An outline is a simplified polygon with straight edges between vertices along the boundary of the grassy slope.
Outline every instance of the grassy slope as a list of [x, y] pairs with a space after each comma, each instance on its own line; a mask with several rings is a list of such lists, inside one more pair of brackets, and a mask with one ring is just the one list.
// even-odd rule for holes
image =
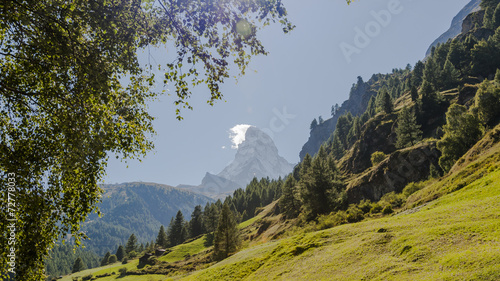
[[186, 255], [192, 255], [197, 254], [208, 248], [205, 247], [206, 235], [203, 235], [202, 237], [191, 242], [183, 244], [178, 245], [172, 248], [172, 252], [169, 253], [159, 258], [158, 260], [168, 262], [174, 262], [179, 261], [184, 259]]
[[[95, 276], [115, 272], [117, 275], [96, 279], [101, 281], [114, 280], [120, 280], [124, 281], [131, 280], [165, 280], [166, 276], [161, 275], [128, 276], [120, 279], [118, 275], [119, 274], [118, 270], [121, 268], [126, 267], [129, 271], [137, 269], [138, 261], [137, 259], [131, 261], [126, 265], [122, 265], [121, 263], [117, 263], [105, 266], [86, 270], [73, 274], [65, 276], [59, 280], [64, 281], [72, 281], [72, 277], [82, 277], [91, 274]], [[170, 263], [180, 261], [184, 259], [186, 255], [194, 255], [200, 253], [205, 250], [209, 249], [209, 247], [205, 247], [206, 234], [198, 239], [190, 242], [173, 247], [171, 252], [159, 258], [158, 260], [164, 262], [168, 262]], [[250, 226], [252, 224], [262, 217], [262, 211], [260, 214], [253, 218], [239, 224], [240, 229]]]
[[[457, 173], [422, 190], [421, 193], [428, 194], [435, 190], [446, 190], [450, 186], [458, 186], [460, 189], [431, 202], [414, 213], [389, 217], [352, 224], [289, 238], [256, 246], [242, 251], [224, 261], [185, 277], [181, 280], [391, 280], [500, 280], [500, 166], [498, 160], [500, 149], [498, 147], [487, 157], [483, 157]], [[464, 177], [464, 173], [476, 177]]]

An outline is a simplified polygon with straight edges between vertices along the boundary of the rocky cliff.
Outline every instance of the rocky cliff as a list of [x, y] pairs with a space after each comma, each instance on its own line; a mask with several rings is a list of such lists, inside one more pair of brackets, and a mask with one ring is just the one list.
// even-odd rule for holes
[[376, 92], [371, 87], [373, 83], [371, 80], [367, 82], [363, 82], [361, 77], [358, 77], [358, 82], [352, 86], [349, 98], [341, 106], [338, 111], [333, 117], [318, 125], [318, 126], [311, 130], [308, 141], [304, 144], [299, 154], [301, 162], [307, 153], [313, 156], [318, 152], [321, 145], [328, 140], [336, 128], [336, 124], [339, 117], [348, 112], [350, 112], [354, 115], [360, 114], [365, 111], [369, 101], [372, 96], [376, 95]]
[[385, 194], [391, 192], [401, 192], [406, 185], [411, 182], [417, 182], [427, 178], [429, 174], [431, 164], [438, 168], [438, 161], [441, 154], [439, 150], [437, 150], [435, 141], [428, 141], [403, 150], [399, 150], [389, 155], [386, 159], [357, 178], [350, 183], [347, 189], [348, 203], [357, 203], [365, 198], [375, 202], [379, 200]]
[[468, 15], [472, 13], [480, 10], [480, 6], [481, 0], [471, 0], [453, 19], [450, 28], [440, 36], [431, 44], [426, 52], [426, 57], [431, 53], [431, 49], [439, 44], [445, 43], [450, 39], [455, 37], [462, 32], [462, 25], [465, 19]]

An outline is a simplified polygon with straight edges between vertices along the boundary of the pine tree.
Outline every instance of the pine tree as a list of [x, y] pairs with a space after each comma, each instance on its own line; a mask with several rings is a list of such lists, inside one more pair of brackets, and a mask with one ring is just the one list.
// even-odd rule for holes
[[202, 210], [200, 205], [197, 205], [191, 215], [191, 219], [189, 223], [189, 230], [191, 237], [196, 237], [201, 234], [205, 232], [203, 226], [203, 215]]
[[299, 182], [301, 198], [305, 212], [309, 219], [313, 219], [321, 214], [325, 214], [335, 209], [339, 204], [338, 200], [342, 185], [339, 181], [336, 180], [336, 173], [337, 171], [333, 159], [327, 155], [325, 148], [321, 145], [319, 152], [314, 158], [310, 166], [301, 178]]
[[315, 117], [311, 123], [310, 127], [310, 131], [311, 130], [315, 129], [318, 125], [318, 122]]
[[459, 72], [451, 62], [451, 61], [447, 59], [444, 66], [442, 73], [442, 83], [446, 90], [454, 87], [458, 84], [459, 80], [460, 74]]
[[427, 61], [425, 64], [423, 79], [424, 80], [428, 81], [432, 86], [437, 87], [439, 86], [439, 82], [438, 80], [440, 76], [440, 72], [437, 63], [434, 58], [434, 56], [431, 56]]
[[145, 248], [144, 249], [144, 245], [142, 242], [138, 248], [138, 252], [141, 253], [143, 252]]
[[86, 269], [86, 265], [85, 265], [80, 257], [78, 257], [75, 261], [73, 266], [72, 273], [80, 272], [81, 271], [85, 269]]
[[109, 258], [111, 254], [110, 254], [109, 250], [105, 255], [101, 261], [101, 264], [99, 265], [104, 266], [108, 264], [108, 262]]
[[419, 87], [421, 84], [423, 80], [423, 73], [425, 66], [423, 62], [422, 61], [418, 61], [415, 66], [413, 72], [411, 79], [411, 85], [415, 87]]
[[494, 30], [498, 27], [500, 26], [500, 4], [499, 2], [495, 9], [493, 15], [492, 19], [493, 27]]
[[125, 256], [125, 250], [123, 246], [121, 245], [120, 245], [117, 250], [116, 252], [116, 256], [118, 260], [118, 261], [122, 261]]
[[497, 69], [495, 77], [495, 82], [497, 87], [500, 87], [500, 69]]
[[210, 233], [216, 230], [219, 214], [218, 209], [215, 204], [211, 204], [207, 203], [204, 209], [204, 227], [208, 233]]
[[414, 113], [405, 106], [398, 115], [396, 132], [397, 140], [396, 146], [399, 148], [404, 148], [410, 146], [412, 146], [421, 140], [422, 132], [420, 129], [421, 126], [417, 124], [416, 117]]
[[169, 227], [168, 235], [168, 240], [170, 244], [171, 247], [175, 246], [184, 242], [187, 237], [186, 236], [186, 232], [183, 228], [185, 227], [185, 223], [183, 215], [180, 209], [177, 213], [175, 218], [171, 223]]
[[221, 260], [226, 258], [232, 253], [236, 251], [239, 245], [239, 232], [236, 221], [232, 212], [229, 206], [226, 202], [222, 208], [220, 215], [217, 229], [215, 233], [214, 242], [214, 258], [217, 260]]
[[281, 197], [279, 202], [280, 212], [284, 214], [288, 218], [294, 218], [298, 215], [300, 208], [300, 204], [299, 204], [296, 192], [296, 187], [297, 183], [293, 176], [289, 176], [286, 180], [283, 186], [283, 193]]
[[342, 143], [341, 143], [337, 132], [334, 132], [334, 135], [331, 148], [332, 154], [334, 158], [338, 160], [342, 158], [344, 155], [344, 151]]
[[371, 118], [376, 115], [376, 107], [375, 98], [376, 97], [372, 96], [369, 101], [368, 104], [367, 108], [365, 112], [368, 113], [369, 117], [370, 118]]
[[382, 97], [382, 110], [386, 113], [388, 114], [392, 112], [393, 110], [393, 103], [391, 98], [388, 92], [385, 92]]
[[418, 100], [419, 96], [417, 88], [414, 86], [412, 86], [410, 90], [410, 93], [411, 99], [414, 103], [415, 102]]
[[126, 254], [128, 254], [133, 251], [136, 251], [137, 247], [137, 239], [135, 235], [133, 234], [132, 233], [128, 240], [126, 244], [125, 249]]
[[168, 245], [168, 240], [167, 235], [165, 231], [165, 229], [163, 225], [161, 225], [159, 232], [156, 239], [156, 243], [159, 247], [166, 248]]
[[443, 137], [437, 144], [438, 149], [443, 153], [439, 160], [439, 164], [445, 172], [449, 171], [455, 162], [464, 154], [479, 140], [482, 135], [482, 127], [478, 119], [467, 111], [466, 107], [458, 104], [452, 104], [449, 108], [446, 114], [446, 124], [443, 128], [445, 134]]

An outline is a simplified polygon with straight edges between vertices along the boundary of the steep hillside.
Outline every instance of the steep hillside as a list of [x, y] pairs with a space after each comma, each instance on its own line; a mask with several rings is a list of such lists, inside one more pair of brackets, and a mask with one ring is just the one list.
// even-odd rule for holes
[[102, 186], [104, 190], [102, 203], [98, 206], [103, 217], [99, 218], [94, 213], [82, 228], [90, 239], [84, 242], [85, 246], [102, 255], [108, 251], [115, 251], [117, 246], [126, 242], [129, 236], [133, 233], [139, 238], [139, 243], [146, 243], [155, 238], [161, 225], [168, 226], [172, 217], [180, 210], [188, 218], [196, 205], [203, 205], [214, 200], [202, 195], [165, 185], [152, 183], [136, 182]]
[[[394, 216], [341, 226], [321, 231], [296, 236], [248, 248], [223, 261], [208, 268], [182, 278], [181, 280], [391, 280], [500, 280], [500, 184], [500, 166], [498, 160], [500, 153], [498, 144], [488, 155], [449, 176], [447, 181], [439, 181], [428, 186], [415, 195], [428, 193], [432, 190], [447, 189], [453, 184], [460, 185], [460, 189], [428, 204]], [[472, 172], [480, 176], [471, 181], [465, 181], [459, 174]]]

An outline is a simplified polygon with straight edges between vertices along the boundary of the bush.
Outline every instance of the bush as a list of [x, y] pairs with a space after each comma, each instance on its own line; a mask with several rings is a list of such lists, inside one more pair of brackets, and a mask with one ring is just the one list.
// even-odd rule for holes
[[402, 193], [406, 198], [423, 188], [423, 182], [416, 183], [412, 182], [408, 184], [407, 185], [403, 190]]
[[124, 268], [121, 268], [118, 270], [120, 274], [121, 277], [125, 276], [127, 272], [127, 268], [123, 267]]
[[364, 214], [369, 213], [372, 207], [372, 205], [371, 201], [364, 199], [358, 204], [358, 208], [362, 210]]
[[377, 165], [384, 160], [387, 156], [387, 155], [380, 151], [375, 151], [371, 156], [371, 161], [373, 166], [375, 166]]
[[137, 253], [134, 251], [130, 251], [132, 252], [129, 252], [128, 256], [129, 258], [133, 258], [137, 257]]
[[91, 280], [93, 276], [92, 275], [91, 273], [90, 275], [89, 275], [82, 277], [82, 281]]
[[393, 209], [392, 209], [391, 205], [387, 205], [382, 211], [383, 214], [389, 214], [393, 213]]
[[385, 194], [381, 199], [380, 201], [391, 205], [392, 207], [397, 208], [401, 207], [405, 202], [403, 195], [396, 194], [395, 192], [392, 192]]
[[123, 258], [122, 263], [123, 264], [127, 264], [128, 262], [128, 258], [124, 257], [126, 258]]
[[117, 256], [115, 255], [111, 255], [108, 259], [108, 264], [111, 264], [117, 262]]
[[371, 210], [370, 208], [370, 213], [374, 214], [376, 213], [380, 213], [382, 210], [382, 206], [377, 203], [375, 203], [374, 205], [373, 203]]
[[353, 223], [358, 222], [364, 219], [364, 215], [362, 210], [356, 206], [355, 205], [351, 205], [348, 209], [347, 211], [348, 213], [347, 218], [346, 218], [349, 223]]

